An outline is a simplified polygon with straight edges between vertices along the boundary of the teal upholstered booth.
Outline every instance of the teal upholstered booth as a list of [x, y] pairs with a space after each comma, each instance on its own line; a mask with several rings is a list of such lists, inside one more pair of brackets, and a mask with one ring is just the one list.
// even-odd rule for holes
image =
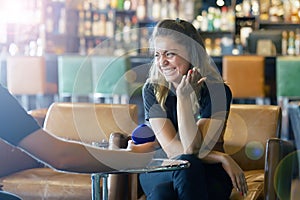
[[129, 94], [129, 81], [126, 73], [130, 68], [130, 59], [126, 56], [102, 56], [91, 56], [92, 70], [92, 79], [93, 83], [94, 95], [95, 100], [102, 102], [103, 100], [107, 103], [127, 103]]
[[60, 101], [65, 101], [65, 98], [69, 98], [73, 101], [83, 101], [80, 99], [84, 99], [84, 101], [90, 101], [90, 97], [92, 96], [93, 90], [92, 77], [91, 62], [90, 57], [77, 55], [62, 55], [58, 57], [58, 89]]
[[276, 60], [276, 80], [277, 96], [277, 100], [278, 104], [282, 107], [283, 112], [282, 113], [282, 136], [285, 140], [289, 138], [289, 129], [288, 124], [289, 126], [288, 117], [288, 111], [287, 106], [290, 100], [300, 99], [300, 56], [279, 56]]

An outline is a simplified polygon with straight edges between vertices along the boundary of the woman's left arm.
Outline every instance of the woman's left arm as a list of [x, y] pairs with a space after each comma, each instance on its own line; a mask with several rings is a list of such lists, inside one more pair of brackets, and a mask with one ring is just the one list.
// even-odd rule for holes
[[231, 179], [232, 183], [234, 187], [235, 188], [245, 196], [247, 194], [248, 188], [244, 173], [240, 166], [235, 162], [231, 156], [225, 153], [220, 152], [216, 151], [211, 151], [211, 152], [207, 154], [204, 158], [201, 158], [204, 162], [213, 164], [214, 163], [221, 163], [224, 169], [227, 173]]

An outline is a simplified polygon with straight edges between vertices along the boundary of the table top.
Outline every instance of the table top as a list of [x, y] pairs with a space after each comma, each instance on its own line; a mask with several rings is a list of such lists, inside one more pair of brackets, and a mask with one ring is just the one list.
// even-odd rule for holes
[[146, 173], [155, 172], [170, 171], [184, 169], [189, 167], [190, 165], [190, 163], [189, 162], [185, 160], [165, 159], [157, 158], [159, 159], [152, 159], [148, 165], [142, 168], [134, 168], [122, 169], [114, 171], [111, 171], [103, 173], [99, 173], [99, 175], [104, 174], [112, 174], [131, 173]]

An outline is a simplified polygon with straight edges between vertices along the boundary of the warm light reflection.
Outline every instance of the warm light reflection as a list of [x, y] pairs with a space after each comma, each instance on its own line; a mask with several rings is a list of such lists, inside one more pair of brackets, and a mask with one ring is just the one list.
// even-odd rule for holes
[[224, 0], [217, 0], [216, 3], [219, 7], [221, 7], [225, 5], [225, 4]]
[[4, 24], [15, 23], [26, 24], [30, 23], [31, 24], [38, 23], [40, 19], [41, 15], [41, 13], [38, 9], [30, 8], [28, 7], [28, 3], [27, 1], [13, 0], [7, 1], [9, 0], [0, 0], [1, 7], [0, 8], [0, 23]]

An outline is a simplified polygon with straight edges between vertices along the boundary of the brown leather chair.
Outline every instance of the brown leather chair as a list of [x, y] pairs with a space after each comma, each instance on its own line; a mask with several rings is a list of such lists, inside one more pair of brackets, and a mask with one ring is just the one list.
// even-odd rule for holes
[[[267, 184], [264, 184], [268, 177], [273, 177], [278, 162], [273, 162], [266, 158], [265, 154], [267, 141], [271, 138], [279, 138], [281, 121], [281, 110], [279, 106], [269, 105], [234, 104], [232, 104], [227, 124], [224, 140], [224, 144], [225, 152], [232, 156], [234, 160], [238, 163], [245, 172], [246, 178], [248, 184], [249, 190], [246, 197], [241, 196], [234, 188], [230, 198], [232, 200], [243, 200], [241, 199], [251, 200], [264, 199], [265, 196], [270, 196], [270, 193], [274, 193], [273, 185], [268, 180]], [[265, 171], [265, 165], [267, 166], [271, 165], [272, 169]], [[278, 156], [278, 151], [274, 151], [273, 154]], [[280, 161], [279, 159], [284, 157], [278, 157], [276, 161]], [[139, 198], [146, 198], [143, 194]]]
[[269, 176], [270, 171], [265, 172], [265, 159], [266, 145], [269, 138], [279, 138], [281, 121], [281, 110], [279, 106], [267, 105], [234, 104], [231, 107], [224, 138], [225, 142], [224, 143], [225, 152], [232, 156], [232, 157], [240, 166], [245, 172], [247, 182], [249, 188], [248, 195], [244, 198], [234, 189], [232, 190], [231, 200], [244, 199], [251, 200], [254, 199], [264, 199], [264, 190], [266, 193], [271, 192], [268, 187], [264, 189], [264, 187], [269, 186], [264, 184], [265, 176]]
[[266, 100], [267, 100], [269, 88], [265, 83], [265, 59], [263, 56], [255, 55], [243, 55], [235, 56], [227, 55], [222, 57], [222, 74], [223, 78], [228, 84], [232, 91], [233, 98], [240, 100], [255, 99], [257, 104], [268, 104]]
[[[48, 110], [44, 125], [43, 127], [58, 137], [62, 138], [91, 144], [94, 142], [101, 142], [101, 138], [108, 141], [111, 133], [116, 132], [120, 132], [125, 136], [130, 134], [137, 124], [137, 106], [132, 104], [105, 104], [83, 103], [53, 103]], [[91, 178], [90, 174], [72, 174], [56, 171], [48, 167], [34, 166], [30, 163], [20, 168], [18, 172], [8, 172], [4, 176], [0, 178], [0, 185], [3, 185], [3, 190], [19, 195], [24, 200], [57, 199], [84, 199], [91, 200]], [[110, 175], [109, 195], [110, 199], [124, 199], [124, 196], [120, 197], [122, 195], [137, 195], [136, 189], [130, 187], [129, 183], [127, 188], [114, 182], [114, 177], [120, 175]], [[135, 177], [135, 175], [122, 175], [121, 179], [130, 181], [131, 184], [136, 181], [131, 181], [131, 177]], [[26, 155], [20, 155], [21, 159], [27, 161]], [[31, 112], [38, 113], [36, 116], [41, 119], [41, 112]], [[136, 199], [136, 197], [131, 197], [127, 199]], [[18, 155], [22, 153], [18, 151]], [[127, 191], [133, 191], [132, 193]]]

